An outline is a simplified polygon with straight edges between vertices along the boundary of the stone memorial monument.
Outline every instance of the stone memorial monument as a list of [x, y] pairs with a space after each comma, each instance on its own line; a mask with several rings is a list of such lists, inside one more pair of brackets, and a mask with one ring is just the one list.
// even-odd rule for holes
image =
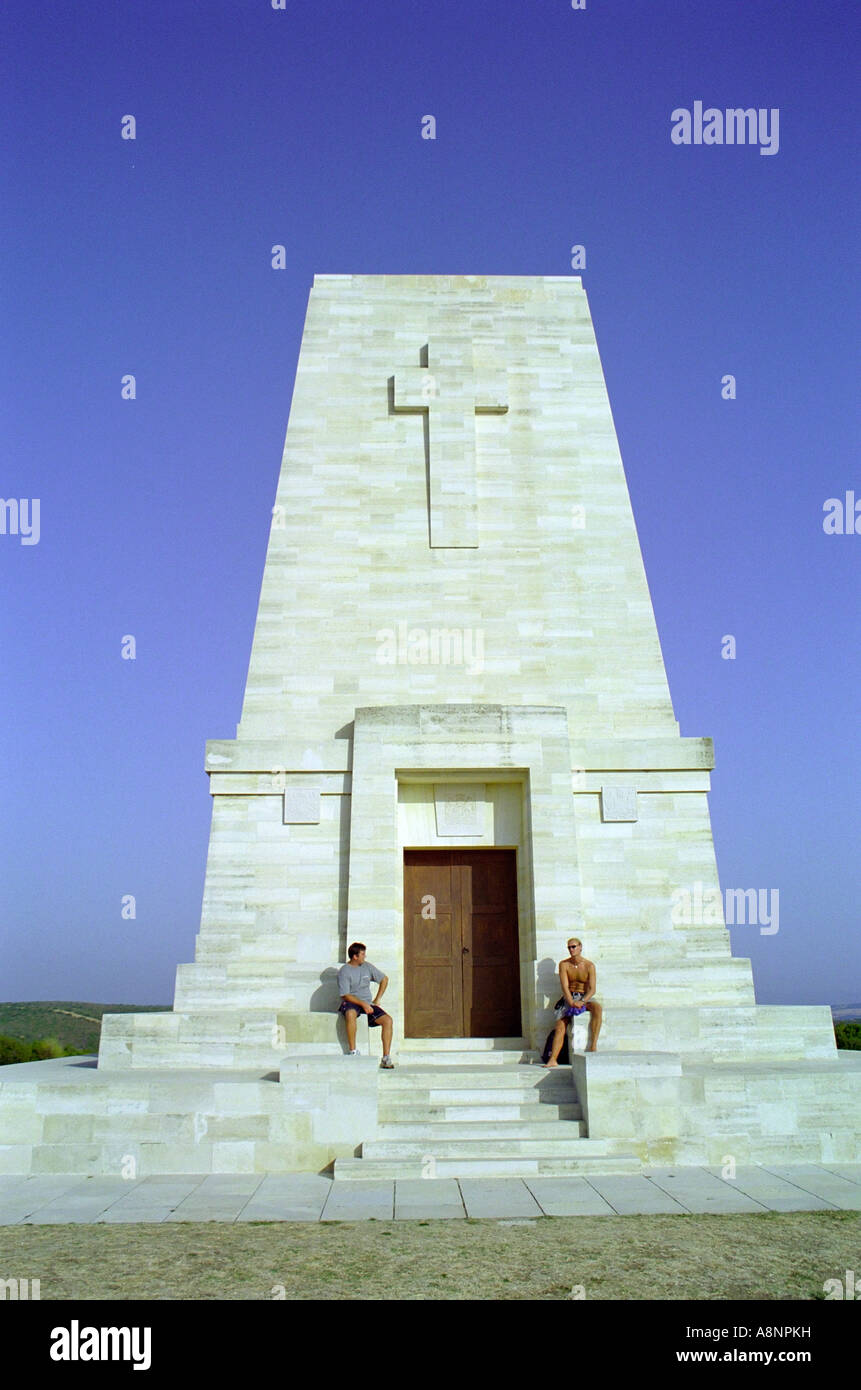
[[[173, 1012], [106, 1016], [97, 1068], [46, 1062], [0, 1072], [0, 1171], [114, 1173], [130, 1162], [137, 1173], [334, 1171], [336, 1178], [635, 1171], [646, 1162], [856, 1161], [861, 1067], [836, 1051], [828, 1007], [756, 1005], [750, 961], [733, 957], [720, 912], [678, 914], [678, 901], [721, 901], [708, 809], [711, 740], [679, 734], [589, 309], [578, 277], [325, 275], [314, 278], [302, 343], [237, 737], [208, 744], [206, 762], [214, 808], [196, 960], [178, 967]], [[536, 1065], [559, 991], [556, 968], [574, 931], [597, 966], [604, 1021], [598, 1052], [574, 1052], [571, 1068], [548, 1073]], [[335, 972], [353, 939], [390, 978], [384, 1004], [395, 1020], [395, 1072], [379, 1071], [379, 1038], [359, 1022], [360, 1057], [346, 1057]]]

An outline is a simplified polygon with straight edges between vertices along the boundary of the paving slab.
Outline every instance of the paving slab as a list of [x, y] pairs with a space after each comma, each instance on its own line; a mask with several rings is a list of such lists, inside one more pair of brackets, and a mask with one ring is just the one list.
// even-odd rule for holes
[[861, 1163], [823, 1163], [821, 1166], [828, 1171], [835, 1173], [854, 1183], [861, 1185]]
[[[16, 1189], [0, 1199], [0, 1224], [15, 1224], [49, 1206], [61, 1202], [66, 1194], [48, 1188], [31, 1186], [32, 1179], [24, 1187]], [[101, 1205], [107, 1206], [110, 1199], [106, 1199]]]
[[273, 1199], [265, 1202], [254, 1202], [249, 1204], [240, 1211], [236, 1218], [236, 1222], [279, 1222], [316, 1223], [320, 1221], [325, 1203], [325, 1198], [316, 1202], [303, 1205], [299, 1203], [278, 1202]]
[[16, 1193], [26, 1194], [28, 1198], [35, 1198], [41, 1201], [48, 1201], [82, 1186], [87, 1180], [85, 1176], [79, 1175], [68, 1177], [59, 1177], [51, 1175], [39, 1175], [26, 1178], [21, 1188], [16, 1189]]
[[88, 1203], [66, 1203], [61, 1199], [28, 1214], [23, 1220], [28, 1222], [58, 1224], [88, 1222], [98, 1221], [103, 1214], [114, 1206], [115, 1202], [101, 1200]]
[[14, 1206], [8, 1203], [0, 1203], [0, 1226], [7, 1226], [22, 1223], [32, 1212], [32, 1206], [28, 1204]]
[[116, 1204], [97, 1217], [98, 1224], [161, 1224], [174, 1209], [170, 1207], [160, 1207], [153, 1205], [146, 1207], [125, 1207], [121, 1204]]
[[602, 1196], [618, 1215], [641, 1214], [687, 1214], [687, 1208], [641, 1174], [628, 1175], [590, 1175], [588, 1180], [598, 1193]]
[[463, 1205], [435, 1206], [431, 1204], [424, 1207], [417, 1205], [400, 1206], [395, 1208], [395, 1220], [429, 1221], [465, 1219], [466, 1215]]
[[363, 1181], [334, 1183], [320, 1218], [322, 1221], [391, 1220], [394, 1214], [394, 1180], [384, 1181]]
[[165, 1218], [165, 1222], [188, 1223], [224, 1222], [231, 1223], [235, 1222], [242, 1208], [241, 1201], [230, 1205], [221, 1203], [197, 1204], [190, 1206], [182, 1205], [171, 1210]]
[[155, 1188], [164, 1186], [187, 1185], [194, 1187], [198, 1186], [207, 1178], [215, 1175], [203, 1173], [178, 1173], [176, 1174], [155, 1174], [146, 1176], [139, 1180], [150, 1188]]
[[[761, 1167], [744, 1165], [737, 1168], [735, 1179], [725, 1179], [728, 1185], [749, 1196], [771, 1211], [834, 1210], [834, 1205], [811, 1193], [803, 1191], [800, 1187]], [[720, 1167], [708, 1165], [708, 1171], [718, 1174], [722, 1171]]]
[[813, 1164], [787, 1166], [779, 1165], [768, 1165], [767, 1171], [796, 1186], [803, 1191], [814, 1195], [842, 1209], [851, 1210], [861, 1210], [861, 1190], [857, 1185], [837, 1174], [832, 1173], [822, 1166]]
[[249, 1192], [231, 1191], [227, 1185], [213, 1186], [204, 1181], [181, 1201], [174, 1205], [167, 1221], [235, 1221], [241, 1212], [253, 1197], [253, 1193], [260, 1185], [259, 1180]]
[[462, 1219], [466, 1216], [458, 1182], [454, 1179], [412, 1179], [395, 1181], [395, 1219]]
[[530, 1177], [523, 1180], [546, 1216], [591, 1215], [615, 1215], [614, 1210], [587, 1180], [579, 1177], [535, 1178]]
[[120, 1178], [104, 1177], [87, 1180], [86, 1185], [61, 1194], [52, 1200], [72, 1204], [97, 1202], [102, 1201], [105, 1205], [131, 1194], [138, 1189], [140, 1181], [125, 1181]]
[[238, 1217], [238, 1221], [286, 1221], [315, 1222], [319, 1220], [333, 1186], [333, 1180], [325, 1175], [309, 1174], [273, 1175], [264, 1179]]
[[232, 1196], [241, 1197], [247, 1200], [252, 1197], [260, 1187], [264, 1180], [262, 1174], [256, 1175], [236, 1175], [232, 1177], [226, 1177], [222, 1175], [208, 1175], [200, 1184], [196, 1192], [207, 1197], [215, 1197], [219, 1199], [225, 1196]]
[[28, 1175], [0, 1175], [0, 1199], [6, 1193], [21, 1185], [28, 1180]]
[[460, 1180], [460, 1189], [467, 1215], [471, 1218], [504, 1218], [537, 1217], [543, 1214], [540, 1206], [521, 1178], [495, 1179], [465, 1178]]
[[15, 1224], [45, 1224], [54, 1225], [77, 1224], [91, 1224], [97, 1222], [105, 1209], [105, 1206], [88, 1208], [82, 1207], [67, 1207], [59, 1204], [55, 1207], [45, 1207], [23, 1218], [21, 1222]]
[[741, 1212], [762, 1212], [768, 1209], [763, 1204], [704, 1168], [688, 1168], [661, 1167], [647, 1169], [643, 1176], [691, 1212], [697, 1214], [714, 1213], [725, 1214]]
[[131, 1205], [141, 1206], [156, 1205], [176, 1205], [194, 1193], [199, 1187], [197, 1180], [186, 1182], [177, 1182], [154, 1185], [150, 1179], [145, 1179], [118, 1199]]
[[329, 1175], [313, 1173], [297, 1173], [295, 1174], [277, 1174], [264, 1176], [259, 1188], [255, 1194], [255, 1199], [266, 1199], [273, 1195], [300, 1195], [321, 1194], [328, 1196], [333, 1187], [333, 1180]]

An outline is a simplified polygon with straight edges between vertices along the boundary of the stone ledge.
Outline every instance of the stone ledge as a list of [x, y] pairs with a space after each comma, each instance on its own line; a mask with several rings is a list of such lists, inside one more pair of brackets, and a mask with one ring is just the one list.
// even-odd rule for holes
[[209, 740], [206, 744], [206, 769], [208, 773], [250, 773], [270, 776], [280, 773], [345, 773], [351, 770], [352, 745], [351, 738], [307, 742], [299, 739], [241, 740]]
[[[251, 774], [262, 777], [309, 773], [343, 774], [352, 771], [352, 738], [308, 742], [294, 738], [265, 740], [208, 740], [206, 746], [206, 771], [211, 774]], [[659, 736], [641, 738], [573, 739], [570, 743], [572, 771], [574, 775], [635, 772], [707, 772], [714, 767], [713, 741], [709, 738], [671, 738]], [[442, 717], [443, 722], [461, 720], [469, 732], [477, 731], [475, 727], [507, 724], [512, 731], [534, 730], [536, 718], [561, 712], [565, 706], [509, 706], [460, 703], [441, 705], [402, 705], [361, 707], [354, 712], [366, 727], [379, 723], [390, 729], [403, 728], [417, 731], [422, 723]], [[578, 783], [577, 790], [598, 790], [601, 784]]]
[[[583, 773], [595, 772], [664, 771], [708, 771], [714, 768], [714, 751], [712, 738], [670, 738], [660, 736], [653, 738], [571, 739], [571, 758], [573, 768]], [[584, 789], [592, 790], [591, 785]]]

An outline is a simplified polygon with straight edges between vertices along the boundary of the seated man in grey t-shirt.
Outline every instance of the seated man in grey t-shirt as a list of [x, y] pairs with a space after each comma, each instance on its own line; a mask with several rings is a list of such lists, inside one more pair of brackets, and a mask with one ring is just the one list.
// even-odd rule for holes
[[[341, 998], [339, 1012], [344, 1015], [350, 1056], [359, 1055], [356, 1045], [357, 1013], [367, 1014], [369, 1027], [380, 1026], [382, 1031], [383, 1057], [381, 1063], [381, 1069], [392, 1069], [394, 1065], [390, 1056], [393, 1026], [391, 1017], [377, 1005], [387, 986], [388, 978], [373, 965], [365, 960], [366, 948], [364, 944], [355, 942], [348, 949], [348, 963], [340, 967], [338, 974], [338, 987]], [[378, 985], [376, 997], [372, 1002], [370, 987], [372, 981]]]

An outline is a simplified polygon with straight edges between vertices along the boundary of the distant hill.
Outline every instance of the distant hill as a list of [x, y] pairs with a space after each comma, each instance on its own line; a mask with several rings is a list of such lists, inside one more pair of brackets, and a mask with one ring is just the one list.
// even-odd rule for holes
[[171, 1005], [98, 1004], [74, 1001], [37, 1001], [33, 1002], [0, 1003], [0, 1035], [7, 1035], [27, 1043], [46, 1038], [55, 1038], [63, 1047], [94, 1053], [98, 1051], [102, 1016], [107, 1013], [171, 1011]]
[[861, 1021], [861, 1003], [856, 1004], [848, 1004], [838, 1008], [832, 1007], [832, 1015], [835, 1021], [852, 1021], [857, 1020]]

